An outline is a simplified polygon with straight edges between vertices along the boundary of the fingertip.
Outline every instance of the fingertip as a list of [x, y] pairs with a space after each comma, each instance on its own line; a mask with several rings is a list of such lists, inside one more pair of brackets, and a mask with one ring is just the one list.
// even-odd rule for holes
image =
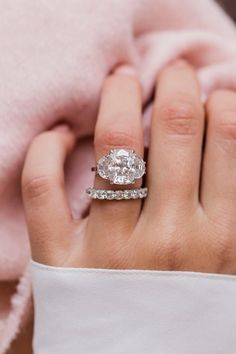
[[186, 60], [182, 58], [180, 58], [170, 63], [163, 68], [158, 76], [158, 78], [163, 75], [175, 72], [183, 71], [186, 72], [190, 72], [195, 73], [194, 67]]
[[133, 66], [129, 65], [122, 65], [118, 66], [114, 71], [114, 74], [117, 75], [119, 75], [131, 77], [137, 79], [138, 79], [137, 71], [136, 70]]
[[54, 132], [59, 133], [62, 137], [62, 138], [65, 142], [68, 149], [69, 150], [70, 150], [74, 147], [76, 139], [75, 133], [70, 125], [66, 123], [61, 123], [53, 127], [51, 131]]
[[180, 58], [178, 59], [177, 60], [173, 62], [172, 66], [177, 69], [188, 68], [192, 66], [185, 60], [186, 59]]
[[67, 133], [72, 131], [72, 130], [71, 126], [69, 124], [65, 123], [62, 123], [58, 124], [51, 129], [58, 132]]
[[174, 93], [175, 98], [184, 98], [189, 99], [189, 97], [193, 97], [197, 100], [197, 104], [201, 103], [201, 89], [195, 68], [188, 61], [184, 59], [179, 59], [174, 61], [168, 65], [163, 68], [157, 77], [157, 82], [156, 80], [157, 87], [156, 96], [162, 91], [166, 92], [166, 98], [169, 102], [171, 100], [170, 95]]

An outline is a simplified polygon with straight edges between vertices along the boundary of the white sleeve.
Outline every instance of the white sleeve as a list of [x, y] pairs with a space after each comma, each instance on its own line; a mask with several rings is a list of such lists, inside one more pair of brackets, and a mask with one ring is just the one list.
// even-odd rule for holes
[[198, 273], [131, 270], [82, 269], [49, 267], [32, 262], [32, 271], [35, 311], [34, 354], [211, 354], [236, 354], [236, 277]]

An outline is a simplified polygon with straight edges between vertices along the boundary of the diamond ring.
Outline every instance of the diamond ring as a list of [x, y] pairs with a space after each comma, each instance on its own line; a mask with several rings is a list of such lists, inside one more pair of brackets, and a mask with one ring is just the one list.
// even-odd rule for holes
[[114, 184], [123, 185], [136, 183], [135, 182], [136, 179], [140, 179], [146, 172], [146, 163], [141, 157], [136, 154], [134, 150], [121, 148], [123, 149], [113, 149], [106, 155], [100, 158], [98, 162], [97, 161], [97, 166], [92, 168], [92, 171], [96, 171], [96, 172], [101, 178], [109, 180], [110, 184]]
[[148, 187], [143, 187], [145, 188], [141, 188], [126, 190], [106, 190], [91, 188], [87, 188], [86, 192], [89, 197], [93, 199], [106, 200], [120, 200], [137, 199], [141, 199], [146, 197], [148, 192]]

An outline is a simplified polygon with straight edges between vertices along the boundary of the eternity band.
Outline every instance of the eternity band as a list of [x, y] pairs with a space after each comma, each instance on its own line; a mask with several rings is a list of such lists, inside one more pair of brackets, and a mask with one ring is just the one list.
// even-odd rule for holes
[[106, 200], [122, 200], [137, 199], [141, 199], [147, 197], [148, 192], [148, 188], [147, 187], [134, 189], [122, 190], [107, 190], [91, 188], [91, 187], [86, 190], [86, 194], [91, 198], [93, 199]]

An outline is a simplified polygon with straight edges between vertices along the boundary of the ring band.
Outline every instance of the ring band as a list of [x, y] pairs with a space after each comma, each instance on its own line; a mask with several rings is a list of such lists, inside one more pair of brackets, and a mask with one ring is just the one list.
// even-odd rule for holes
[[146, 198], [148, 193], [148, 189], [147, 187], [134, 189], [124, 190], [107, 190], [91, 188], [91, 187], [86, 190], [86, 194], [91, 198], [93, 199], [106, 200], [120, 200], [139, 199]]
[[141, 157], [136, 154], [134, 150], [121, 148], [123, 149], [113, 149], [106, 155], [100, 158], [98, 162], [96, 167], [92, 167], [91, 170], [96, 172], [101, 178], [109, 180], [110, 184], [115, 184], [122, 185], [131, 184], [135, 183], [135, 180], [140, 179], [146, 172], [146, 163]]

